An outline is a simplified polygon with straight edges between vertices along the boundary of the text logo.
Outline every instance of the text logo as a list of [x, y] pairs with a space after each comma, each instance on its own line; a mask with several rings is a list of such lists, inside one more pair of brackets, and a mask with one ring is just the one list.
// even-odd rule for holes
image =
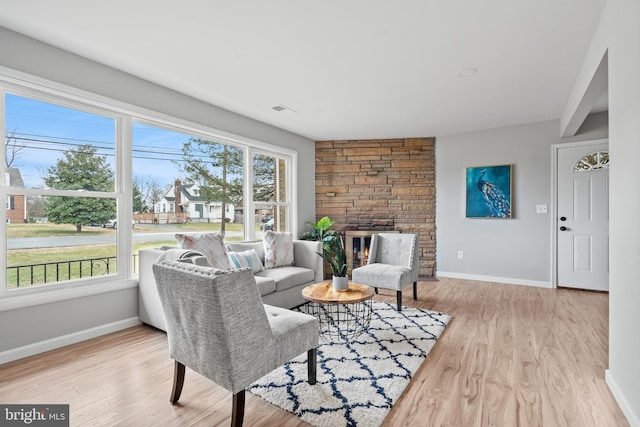
[[25, 426], [48, 427], [69, 427], [69, 404], [54, 404], [50, 405], [32, 404], [0, 404], [0, 425], [5, 426]]

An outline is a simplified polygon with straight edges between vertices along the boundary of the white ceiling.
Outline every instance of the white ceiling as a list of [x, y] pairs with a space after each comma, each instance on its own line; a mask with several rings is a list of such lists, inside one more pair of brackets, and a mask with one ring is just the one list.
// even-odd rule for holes
[[[559, 118], [606, 0], [330, 0], [311, 2], [303, 0], [248, 0], [244, 1], [196, 0], [116, 0], [98, 1], [76, 0], [0, 0], [0, 25], [210, 103], [316, 140], [435, 136]], [[278, 113], [271, 108], [279, 103], [297, 111], [293, 114]], [[472, 67], [477, 69], [475, 76], [459, 78], [459, 71]]]

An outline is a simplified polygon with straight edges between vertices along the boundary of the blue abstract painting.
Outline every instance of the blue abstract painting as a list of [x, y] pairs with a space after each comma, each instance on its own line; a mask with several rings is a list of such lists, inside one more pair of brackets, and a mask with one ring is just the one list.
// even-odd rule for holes
[[511, 218], [511, 187], [512, 165], [501, 165], [499, 166], [471, 167], [466, 169], [466, 217], [471, 218]]

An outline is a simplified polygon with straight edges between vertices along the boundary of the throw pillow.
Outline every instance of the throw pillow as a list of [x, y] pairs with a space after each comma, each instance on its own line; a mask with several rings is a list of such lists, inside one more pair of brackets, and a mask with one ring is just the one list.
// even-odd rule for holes
[[232, 242], [228, 242], [226, 246], [228, 252], [243, 252], [251, 249], [255, 250], [258, 255], [260, 259], [262, 264], [264, 264], [264, 245], [262, 240], [255, 240], [257, 241]]
[[265, 233], [263, 241], [265, 256], [265, 268], [268, 269], [283, 266], [294, 265], [293, 242], [292, 232], [280, 233], [269, 230]]
[[231, 266], [229, 262], [223, 240], [225, 235], [221, 233], [205, 233], [192, 235], [176, 234], [175, 236], [182, 249], [190, 249], [195, 250], [203, 254], [211, 267], [226, 270], [230, 270]]
[[263, 270], [263, 266], [258, 254], [255, 250], [252, 249], [247, 251], [237, 252], [232, 251], [227, 253], [228, 256], [231, 263], [232, 267], [239, 269], [240, 268], [250, 268], [254, 274]]

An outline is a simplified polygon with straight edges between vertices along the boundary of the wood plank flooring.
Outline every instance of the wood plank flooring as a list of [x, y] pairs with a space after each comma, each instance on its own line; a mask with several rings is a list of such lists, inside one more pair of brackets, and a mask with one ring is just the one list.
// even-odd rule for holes
[[[537, 426], [622, 427], [629, 426], [604, 381], [608, 347], [608, 294], [566, 289], [556, 290], [443, 278], [438, 281], [419, 282], [418, 301], [412, 301], [409, 287], [404, 294], [404, 304], [450, 313], [453, 319], [382, 426]], [[169, 402], [173, 365], [168, 354], [165, 334], [148, 326], [137, 327], [0, 366], [0, 403], [70, 403], [71, 426], [209, 426], [230, 424], [231, 394], [188, 369], [180, 404], [173, 407]], [[247, 392], [245, 426], [307, 426], [296, 417]], [[382, 291], [375, 299], [395, 304], [395, 292]]]

